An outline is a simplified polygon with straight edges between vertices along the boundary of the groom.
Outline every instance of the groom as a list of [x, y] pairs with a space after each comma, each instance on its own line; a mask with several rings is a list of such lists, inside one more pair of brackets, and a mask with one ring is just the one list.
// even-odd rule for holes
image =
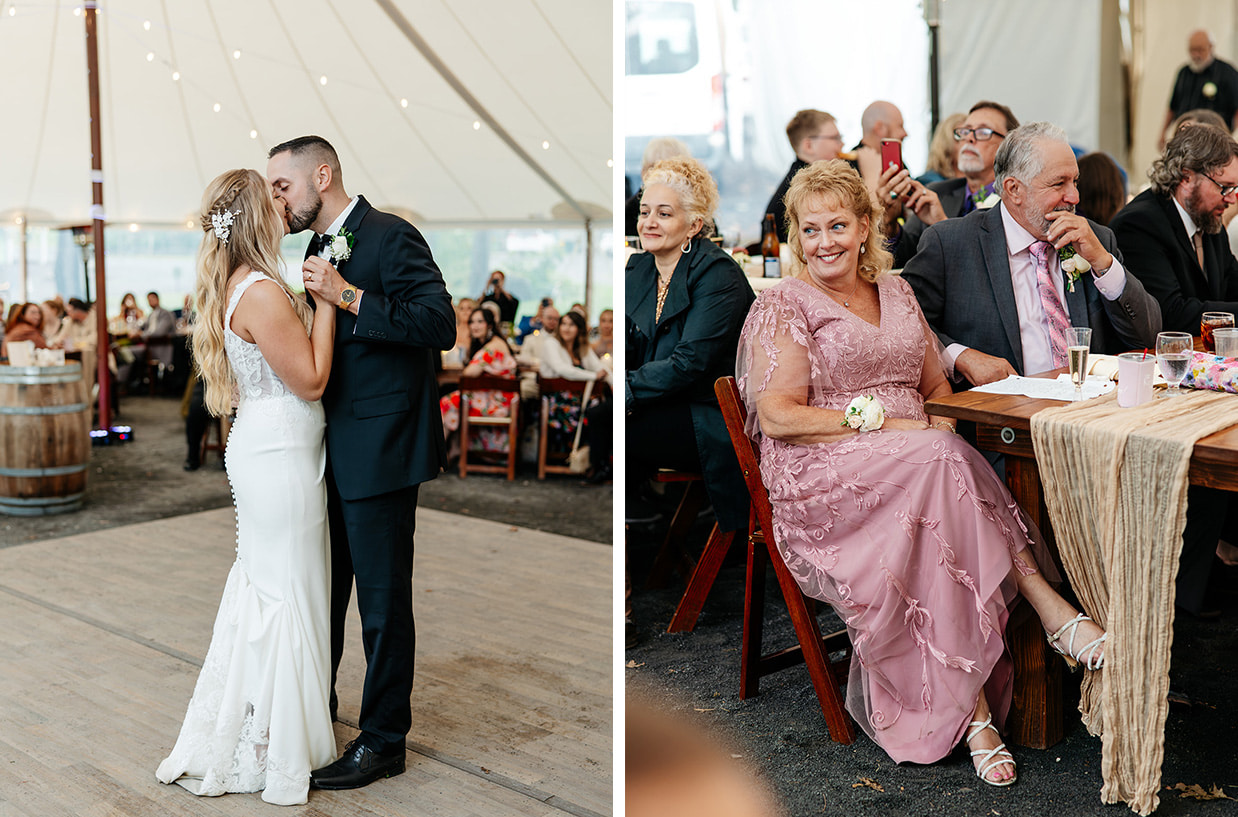
[[291, 233], [314, 230], [303, 266], [305, 288], [338, 305], [334, 361], [322, 401], [326, 416], [328, 511], [332, 550], [331, 626], [332, 656], [331, 716], [337, 716], [336, 677], [343, 650], [344, 623], [355, 577], [367, 667], [359, 719], [361, 734], [348, 744], [341, 759], [311, 774], [312, 788], [350, 790], [405, 771], [405, 738], [410, 729], [415, 637], [411, 589], [415, 516], [419, 484], [435, 477], [446, 463], [433, 356], [455, 344], [455, 315], [440, 272], [421, 233], [401, 218], [374, 209], [364, 198], [345, 193], [338, 155], [322, 137], [304, 136], [270, 149], [267, 175], [277, 201], [284, 206]]

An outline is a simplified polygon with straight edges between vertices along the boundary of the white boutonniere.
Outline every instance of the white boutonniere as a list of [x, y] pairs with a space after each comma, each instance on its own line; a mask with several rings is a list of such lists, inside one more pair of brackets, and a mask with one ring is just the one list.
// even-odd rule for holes
[[1070, 293], [1074, 292], [1075, 283], [1083, 273], [1090, 271], [1091, 267], [1090, 263], [1075, 250], [1070, 244], [1058, 250], [1058, 255], [1061, 268], [1068, 276], [1068, 286]]
[[865, 395], [853, 399], [844, 412], [843, 422], [839, 425], [864, 432], [877, 430], [882, 427], [885, 417], [884, 408], [878, 399], [870, 395]]
[[346, 228], [342, 227], [337, 234], [332, 239], [329, 245], [329, 260], [338, 267], [339, 262], [347, 261], [351, 256], [351, 250], [355, 243], [355, 236]]
[[1201, 90], [1204, 97], [1211, 99], [1216, 96], [1218, 89], [1216, 84], [1210, 81], [1204, 84]]
[[975, 207], [979, 210], [983, 210], [990, 209], [998, 204], [1002, 198], [995, 192], [991, 192], [984, 198], [977, 201]]

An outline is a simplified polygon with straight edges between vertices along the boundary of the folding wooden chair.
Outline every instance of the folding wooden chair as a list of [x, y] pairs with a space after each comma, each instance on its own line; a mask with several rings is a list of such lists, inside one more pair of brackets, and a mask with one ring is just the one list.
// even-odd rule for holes
[[736, 531], [721, 531], [715, 521], [700, 557], [694, 563], [683, 547], [683, 543], [707, 496], [702, 477], [699, 473], [660, 469], [652, 478], [657, 482], [669, 483], [686, 482], [685, 492], [677, 508], [650, 573], [647, 583], [648, 587], [661, 587], [669, 583], [670, 572], [676, 567], [688, 577], [687, 586], [667, 629], [671, 633], [693, 630], [709, 593], [735, 538]]
[[[505, 473], [507, 481], [514, 481], [519, 445], [520, 393], [520, 381], [518, 377], [501, 377], [490, 375], [459, 378], [460, 406], [460, 454], [458, 463], [460, 479], [465, 479], [469, 473]], [[507, 443], [506, 462], [502, 464], [478, 461], [480, 452], [470, 452], [470, 428], [480, 426], [501, 428], [507, 430]], [[470, 393], [475, 391], [500, 392], [511, 397], [510, 409], [507, 416], [470, 417], [468, 409]], [[470, 462], [470, 455], [474, 456], [474, 461]]]
[[[749, 491], [751, 503], [741, 667], [740, 698], [744, 699], [757, 695], [761, 676], [802, 663], [807, 667], [832, 739], [843, 744], [853, 743], [855, 736], [854, 725], [844, 708], [837, 672], [845, 672], [850, 658], [851, 646], [845, 629], [823, 637], [814, 612], [815, 603], [803, 595], [782, 558], [773, 536], [772, 505], [760, 474], [757, 447], [745, 432], [746, 411], [741, 401], [735, 379], [729, 376], [717, 379], [715, 389], [728, 431]], [[798, 645], [766, 655], [761, 654], [766, 561], [772, 564], [797, 636]], [[844, 650], [844, 658], [834, 662], [829, 660], [829, 649]]]
[[[205, 467], [207, 460], [207, 453], [212, 452], [218, 452], [221, 462], [224, 458], [227, 439], [230, 432], [231, 418], [227, 417], [216, 417], [212, 416], [208, 421], [200, 443], [199, 462]], [[214, 442], [211, 441], [213, 431]]]
[[[538, 376], [540, 403], [538, 446], [538, 480], [544, 480], [547, 474], [573, 474], [567, 460], [567, 452], [551, 452], [549, 448], [549, 434], [550, 396], [565, 392], [580, 395], [579, 400], [583, 401], [586, 381], [544, 377]], [[599, 380], [595, 382], [593, 394], [601, 396], [605, 383]], [[580, 422], [584, 421], [584, 412], [587, 407], [581, 406]]]

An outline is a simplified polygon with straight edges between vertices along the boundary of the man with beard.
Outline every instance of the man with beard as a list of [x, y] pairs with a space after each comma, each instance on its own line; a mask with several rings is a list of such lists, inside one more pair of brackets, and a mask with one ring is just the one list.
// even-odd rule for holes
[[[1112, 231], [1073, 213], [1078, 201], [1076, 160], [1063, 130], [1049, 123], [1035, 123], [1009, 131], [995, 154], [994, 169], [1001, 200], [995, 207], [966, 218], [946, 219], [927, 229], [903, 275], [914, 291], [929, 324], [946, 348], [943, 363], [955, 378], [978, 386], [1015, 374], [1033, 374], [1066, 366], [1065, 327], [1091, 326], [1093, 351], [1109, 353], [1154, 346], [1161, 324], [1159, 305], [1124, 267]], [[1070, 245], [1091, 267], [1074, 281], [1061, 270], [1058, 250]]]
[[1228, 63], [1213, 56], [1214, 42], [1205, 30], [1196, 30], [1189, 35], [1188, 44], [1189, 62], [1181, 67], [1177, 75], [1166, 115], [1158, 142], [1158, 148], [1164, 149], [1166, 142], [1166, 130], [1174, 118], [1190, 110], [1202, 108], [1217, 112], [1231, 130], [1238, 129], [1238, 70]]
[[270, 150], [267, 173], [276, 201], [284, 207], [291, 232], [314, 230], [302, 269], [306, 289], [337, 305], [334, 360], [322, 401], [327, 421], [326, 449], [327, 510], [331, 541], [331, 715], [337, 717], [336, 677], [343, 649], [345, 620], [355, 579], [367, 668], [358, 717], [360, 732], [334, 764], [312, 771], [311, 788], [335, 790], [356, 788], [405, 771], [405, 738], [410, 730], [415, 635], [411, 591], [416, 507], [420, 483], [433, 479], [447, 462], [433, 358], [452, 347], [456, 337], [455, 314], [442, 277], [424, 237], [411, 224], [345, 192], [338, 154], [322, 137], [306, 136], [278, 145]]
[[1238, 145], [1228, 133], [1211, 125], [1192, 124], [1180, 128], [1150, 171], [1151, 188], [1138, 195], [1115, 216], [1111, 224], [1129, 268], [1161, 306], [1165, 330], [1199, 334], [1201, 316], [1204, 311], [1238, 312], [1238, 261], [1233, 254], [1220, 216], [1227, 206], [1238, 200]]

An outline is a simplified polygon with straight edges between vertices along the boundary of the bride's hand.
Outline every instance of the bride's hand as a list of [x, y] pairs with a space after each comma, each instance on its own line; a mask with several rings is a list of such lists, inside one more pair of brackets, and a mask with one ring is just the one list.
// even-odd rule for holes
[[305, 289], [314, 297], [316, 303], [333, 307], [339, 303], [340, 295], [345, 285], [334, 266], [321, 257], [312, 256], [303, 262], [302, 272]]

